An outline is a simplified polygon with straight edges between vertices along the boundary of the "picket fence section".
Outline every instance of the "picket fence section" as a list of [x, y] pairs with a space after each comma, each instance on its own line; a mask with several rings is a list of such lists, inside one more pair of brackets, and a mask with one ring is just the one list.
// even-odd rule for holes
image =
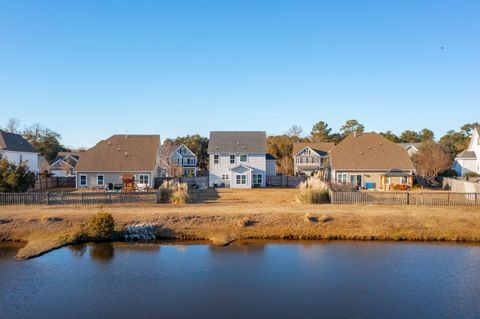
[[0, 193], [0, 205], [61, 205], [76, 204], [80, 205], [89, 204], [111, 204], [134, 203], [156, 203], [158, 200], [158, 196], [157, 192], [137, 192], [125, 193], [103, 192], [94, 192], [90, 193]]
[[480, 205], [480, 193], [474, 193], [430, 192], [429, 193], [417, 192], [336, 192], [330, 191], [330, 200], [332, 204], [363, 204], [386, 205], [410, 205], [453, 206], [473, 206]]

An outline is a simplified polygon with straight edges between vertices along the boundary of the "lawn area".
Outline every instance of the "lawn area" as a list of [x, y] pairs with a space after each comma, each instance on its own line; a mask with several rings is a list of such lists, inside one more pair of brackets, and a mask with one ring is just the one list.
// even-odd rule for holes
[[21, 257], [30, 257], [68, 243], [80, 225], [85, 225], [89, 216], [102, 210], [111, 213], [115, 220], [116, 228], [121, 231], [131, 224], [148, 223], [155, 225], [158, 229], [157, 235], [162, 238], [181, 239], [209, 239], [213, 241], [226, 241], [251, 238], [264, 239], [339, 239], [382, 240], [419, 240], [480, 241], [480, 207], [385, 206], [363, 205], [301, 205], [294, 201], [295, 189], [251, 189], [245, 190], [220, 189], [201, 192], [195, 203], [186, 205], [160, 204], [59, 206], [0, 206], [0, 240], [15, 240], [28, 242]]

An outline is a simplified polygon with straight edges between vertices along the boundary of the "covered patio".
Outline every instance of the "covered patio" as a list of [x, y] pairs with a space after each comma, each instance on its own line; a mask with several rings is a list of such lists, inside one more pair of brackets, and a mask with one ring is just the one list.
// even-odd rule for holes
[[387, 191], [405, 191], [413, 187], [413, 174], [404, 171], [399, 169], [393, 169], [388, 172], [380, 177], [380, 189]]

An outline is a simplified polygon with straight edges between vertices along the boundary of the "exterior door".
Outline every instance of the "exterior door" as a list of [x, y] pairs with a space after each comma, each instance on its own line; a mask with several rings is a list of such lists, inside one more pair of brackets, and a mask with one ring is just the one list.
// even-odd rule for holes
[[350, 175], [350, 180], [351, 184], [357, 187], [362, 187], [362, 175]]

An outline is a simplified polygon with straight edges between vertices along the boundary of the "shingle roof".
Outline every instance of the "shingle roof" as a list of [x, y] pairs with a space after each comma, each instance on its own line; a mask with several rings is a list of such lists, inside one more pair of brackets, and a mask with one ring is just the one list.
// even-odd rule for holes
[[38, 151], [24, 138], [21, 135], [0, 130], [0, 149], [9, 150], [7, 151], [27, 152], [38, 153]]
[[295, 143], [293, 146], [293, 153], [294, 157], [296, 155], [302, 150], [306, 147], [310, 147], [312, 149], [320, 155], [323, 156], [327, 155], [327, 154], [335, 145], [334, 143], [328, 142], [318, 143], [303, 142], [299, 143]]
[[276, 160], [276, 156], [275, 158], [272, 154], [268, 153], [266, 155], [266, 160]]
[[408, 148], [413, 146], [414, 147], [418, 149], [422, 146], [422, 143], [399, 143], [397, 144], [403, 147], [403, 148], [408, 149]]
[[466, 150], [457, 155], [457, 158], [462, 159], [477, 159], [476, 153], [473, 151], [468, 151]]
[[347, 137], [332, 149], [330, 153], [331, 163], [332, 169], [336, 170], [343, 169], [390, 170], [394, 169], [413, 170], [413, 164], [406, 150], [397, 144], [392, 142], [376, 133], [365, 133], [357, 135], [352, 134]]
[[209, 153], [227, 152], [240, 153], [266, 153], [267, 147], [266, 136], [266, 132], [262, 131], [211, 131], [210, 136], [208, 150]]
[[156, 166], [158, 153], [160, 145], [160, 135], [114, 135], [109, 138], [101, 141], [93, 147], [88, 150], [83, 152], [76, 167], [77, 172], [84, 172], [88, 171], [97, 172], [130, 172], [153, 171]]

